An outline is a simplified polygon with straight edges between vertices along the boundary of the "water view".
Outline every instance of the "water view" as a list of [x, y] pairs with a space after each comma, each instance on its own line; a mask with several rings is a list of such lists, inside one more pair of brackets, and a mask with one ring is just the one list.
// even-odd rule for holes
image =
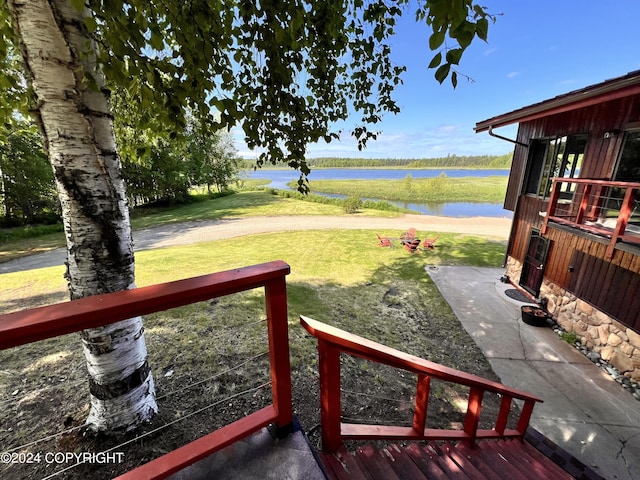
[[[500, 176], [508, 177], [510, 171], [501, 169], [369, 169], [329, 168], [313, 170], [310, 176], [311, 187], [313, 190], [313, 180], [400, 180], [410, 175], [414, 178], [435, 178], [443, 173], [448, 177], [456, 178], [461, 177], [477, 177]], [[391, 204], [426, 215], [433, 215], [453, 217], [467, 217], [480, 216], [512, 218], [512, 212], [503, 209], [502, 203], [465, 203], [461, 202], [441, 203], [412, 203], [387, 201]], [[287, 183], [298, 179], [298, 173], [291, 169], [262, 169], [250, 172], [248, 179], [266, 179], [271, 181], [268, 187], [284, 190], [290, 189]], [[322, 195], [323, 193], [314, 191], [313, 193]], [[341, 197], [340, 196], [327, 194], [327, 196]], [[369, 200], [381, 200], [373, 198]]]

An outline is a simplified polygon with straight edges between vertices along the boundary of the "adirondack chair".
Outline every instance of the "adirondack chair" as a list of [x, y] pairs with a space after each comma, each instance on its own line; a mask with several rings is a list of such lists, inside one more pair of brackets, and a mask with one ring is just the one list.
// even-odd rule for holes
[[415, 239], [416, 235], [416, 229], [414, 228], [410, 228], [409, 230], [401, 234], [400, 239], [402, 245], [405, 245], [406, 243], [410, 243]]
[[435, 248], [435, 244], [438, 239], [439, 239], [439, 235], [435, 236], [437, 237], [431, 238], [426, 238], [424, 239], [422, 249], [425, 250], [432, 250]]
[[421, 242], [419, 238], [414, 238], [412, 239], [404, 242], [404, 246], [410, 253], [414, 253], [417, 252]]
[[380, 247], [391, 247], [392, 245], [392, 243], [390, 239], [386, 237], [382, 237], [378, 234], [376, 234], [379, 242], [378, 245]]

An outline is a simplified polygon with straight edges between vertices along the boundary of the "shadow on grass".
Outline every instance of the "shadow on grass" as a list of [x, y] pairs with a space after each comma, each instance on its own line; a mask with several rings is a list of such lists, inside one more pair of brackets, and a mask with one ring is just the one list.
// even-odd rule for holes
[[63, 291], [59, 292], [47, 293], [32, 295], [27, 297], [11, 298], [5, 298], [1, 304], [1, 309], [2, 313], [7, 313], [26, 309], [27, 308], [31, 308], [24, 305], [26, 304], [36, 306], [49, 305], [69, 301], [69, 295], [67, 291]]

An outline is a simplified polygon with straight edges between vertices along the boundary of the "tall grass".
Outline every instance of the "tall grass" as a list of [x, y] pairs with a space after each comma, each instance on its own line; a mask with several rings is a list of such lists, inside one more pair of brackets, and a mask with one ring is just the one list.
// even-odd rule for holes
[[[313, 194], [304, 195], [297, 191], [291, 190], [266, 189], [265, 191], [283, 198], [290, 198], [302, 201], [327, 205], [333, 205], [341, 208], [347, 213], [354, 213], [354, 211], [350, 206], [354, 201], [354, 199], [361, 199], [357, 196], [350, 196], [347, 198], [336, 198]], [[384, 200], [379, 201], [369, 200], [364, 201], [360, 201], [356, 210], [363, 209], [381, 212], [412, 213], [412, 211], [398, 207]]]
[[499, 203], [503, 202], [506, 190], [507, 178], [502, 176], [476, 177], [467, 177], [453, 178], [443, 174], [438, 177], [432, 178], [414, 178], [410, 175], [401, 180], [315, 180], [310, 182], [311, 191], [367, 198], [377, 198], [385, 200], [420, 203], [441, 203], [464, 202]]

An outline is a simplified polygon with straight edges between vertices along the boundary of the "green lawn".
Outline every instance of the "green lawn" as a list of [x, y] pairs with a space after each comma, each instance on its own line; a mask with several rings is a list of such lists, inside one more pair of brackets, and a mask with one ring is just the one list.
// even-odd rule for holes
[[[491, 241], [478, 237], [455, 234], [442, 234], [435, 250], [411, 255], [403, 247], [383, 248], [377, 247], [376, 233], [393, 236], [394, 232], [358, 230], [320, 230], [252, 235], [240, 238], [208, 242], [191, 245], [143, 251], [136, 254], [136, 275], [138, 287], [278, 259], [286, 261], [292, 266], [291, 281], [315, 284], [325, 283], [350, 286], [397, 277], [423, 283], [425, 264], [497, 266], [502, 262], [505, 246], [502, 242]], [[66, 282], [63, 277], [64, 267], [53, 267], [0, 275], [3, 287], [0, 291], [0, 310], [4, 311], [61, 300], [66, 297]]]

